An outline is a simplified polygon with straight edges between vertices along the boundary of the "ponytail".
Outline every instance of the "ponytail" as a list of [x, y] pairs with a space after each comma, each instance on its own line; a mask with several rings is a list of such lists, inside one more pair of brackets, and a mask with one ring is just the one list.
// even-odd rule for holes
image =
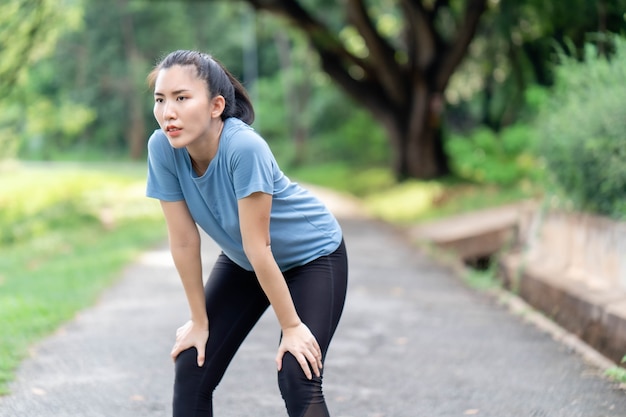
[[[217, 60], [211, 57], [210, 58], [221, 70], [227, 76], [229, 83], [232, 85], [233, 97], [230, 104], [228, 99], [225, 108], [222, 114], [222, 119], [224, 120], [229, 117], [234, 117], [239, 119], [248, 124], [252, 124], [255, 118], [254, 108], [250, 99], [247, 91], [239, 80], [238, 80]], [[215, 95], [220, 94], [217, 92], [212, 93]], [[209, 89], [211, 91], [211, 83]]]
[[246, 90], [240, 82], [217, 60], [210, 55], [195, 51], [179, 50], [170, 53], [158, 64], [155, 67], [148, 76], [148, 82], [151, 88], [153, 88], [159, 71], [176, 65], [185, 66], [193, 65], [196, 69], [198, 78], [205, 80], [211, 99], [220, 94], [225, 100], [225, 107], [221, 115], [221, 119], [225, 120], [230, 117], [234, 117], [239, 119], [248, 124], [252, 124], [255, 117], [254, 109], [252, 103]]

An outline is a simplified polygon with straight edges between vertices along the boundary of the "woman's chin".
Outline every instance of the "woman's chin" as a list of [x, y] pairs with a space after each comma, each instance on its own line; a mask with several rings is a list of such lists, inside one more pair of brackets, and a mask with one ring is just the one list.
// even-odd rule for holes
[[184, 148], [186, 145], [186, 143], [176, 138], [172, 138], [168, 136], [169, 137], [167, 137], [170, 144], [173, 148], [178, 149]]

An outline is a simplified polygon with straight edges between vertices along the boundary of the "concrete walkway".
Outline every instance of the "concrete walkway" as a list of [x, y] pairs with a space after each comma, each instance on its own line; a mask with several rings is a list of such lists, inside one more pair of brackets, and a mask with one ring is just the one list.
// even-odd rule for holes
[[[555, 340], [551, 334], [526, 321], [523, 315], [512, 314], [493, 296], [468, 289], [451, 270], [437, 264], [408, 245], [404, 237], [386, 226], [359, 216], [330, 199], [329, 204], [341, 219], [350, 258], [351, 278], [346, 310], [325, 364], [325, 392], [333, 417], [450, 417], [459, 416], [504, 417], [626, 417], [626, 393], [568, 346]], [[187, 317], [186, 301], [165, 245], [148, 252], [125, 270], [118, 284], [105, 293], [97, 305], [79, 314], [77, 318], [32, 350], [32, 357], [21, 365], [11, 395], [0, 398], [0, 417], [130, 417], [170, 415], [173, 366], [168, 356], [175, 330]], [[286, 416], [275, 380], [274, 358], [279, 329], [271, 312], [265, 315], [240, 350], [215, 395], [215, 415], [222, 417], [273, 417]], [[217, 248], [209, 241], [203, 246], [207, 269], [217, 254]]]

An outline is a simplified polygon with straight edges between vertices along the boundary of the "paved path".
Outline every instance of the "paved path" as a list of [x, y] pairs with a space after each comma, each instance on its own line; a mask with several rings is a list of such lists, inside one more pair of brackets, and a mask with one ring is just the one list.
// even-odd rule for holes
[[[602, 377], [600, 371], [545, 332], [508, 311], [491, 296], [470, 290], [450, 271], [411, 248], [403, 238], [384, 225], [355, 216], [341, 217], [350, 256], [351, 278], [346, 310], [325, 364], [325, 393], [334, 417], [449, 417], [473, 415], [483, 417], [626, 417], [626, 393]], [[170, 415], [172, 368], [168, 355], [176, 329], [186, 318], [186, 304], [166, 246], [153, 249], [124, 271], [121, 281], [102, 296], [100, 302], [33, 349], [32, 358], [24, 363], [11, 387], [12, 394], [0, 399], [0, 417], [133, 417]], [[275, 380], [274, 358], [279, 328], [270, 312], [264, 316], [244, 344], [215, 395], [215, 412], [219, 417], [276, 417], [285, 415]], [[217, 254], [217, 248], [208, 241], [203, 250], [208, 267]]]

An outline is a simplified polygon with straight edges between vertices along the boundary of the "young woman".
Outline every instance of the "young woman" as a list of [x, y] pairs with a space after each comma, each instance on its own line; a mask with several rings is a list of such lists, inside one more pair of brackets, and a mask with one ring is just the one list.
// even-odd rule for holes
[[[268, 306], [272, 306], [282, 330], [276, 359], [279, 386], [290, 417], [312, 417], [329, 416], [322, 392], [322, 366], [328, 347], [341, 315], [347, 289], [347, 259], [341, 231], [337, 221], [320, 201], [281, 172], [266, 142], [249, 126], [254, 120], [254, 111], [245, 89], [220, 63], [209, 55], [194, 51], [175, 51], [166, 56], [149, 75], [148, 80], [154, 91], [154, 115], [160, 126], [149, 139], [147, 195], [160, 200], [168, 230], [171, 253], [188, 301], [191, 318], [177, 332], [171, 355], [175, 360], [174, 417], [212, 416], [212, 395], [237, 349]], [[200, 250], [200, 238], [197, 226], [203, 229], [222, 249], [204, 287]]]

